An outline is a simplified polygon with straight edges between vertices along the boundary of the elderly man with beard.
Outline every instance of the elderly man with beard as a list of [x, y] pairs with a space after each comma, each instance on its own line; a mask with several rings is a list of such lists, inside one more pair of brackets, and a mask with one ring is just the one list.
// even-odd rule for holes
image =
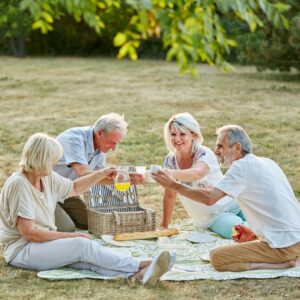
[[211, 264], [217, 271], [242, 271], [258, 269], [284, 269], [300, 265], [300, 207], [286, 176], [281, 169], [273, 160], [252, 154], [252, 146], [251, 141], [244, 129], [236, 125], [226, 125], [217, 130], [217, 139], [215, 153], [223, 167], [229, 167], [224, 177], [211, 188], [192, 188], [178, 182], [165, 171], [161, 171], [153, 175], [156, 181], [166, 188], [172, 189], [178, 193], [195, 201], [208, 205], [212, 205], [227, 195], [236, 198], [248, 222], [250, 227], [238, 226], [239, 234], [235, 237], [236, 244], [215, 248], [210, 253]]

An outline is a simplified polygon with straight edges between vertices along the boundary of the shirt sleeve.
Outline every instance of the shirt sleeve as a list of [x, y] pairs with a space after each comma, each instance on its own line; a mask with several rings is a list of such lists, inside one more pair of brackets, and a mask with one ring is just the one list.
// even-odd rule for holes
[[52, 172], [52, 191], [55, 193], [57, 201], [63, 203], [64, 201], [69, 195], [73, 188], [73, 184], [72, 180], [69, 179], [61, 176], [55, 172]]
[[212, 150], [211, 150], [208, 148], [205, 149], [199, 148], [195, 155], [194, 162], [194, 164], [199, 162], [203, 162], [204, 163], [208, 166], [210, 174], [211, 173], [220, 169], [217, 158], [216, 157]]
[[26, 185], [22, 180], [16, 180], [4, 188], [5, 197], [7, 197], [8, 208], [9, 216], [9, 222], [11, 226], [16, 226], [17, 218], [19, 216], [26, 219], [35, 220], [35, 206], [30, 191]]
[[68, 165], [72, 163], [88, 164], [87, 158], [85, 152], [85, 144], [82, 137], [78, 135], [76, 135], [66, 134], [65, 136], [58, 139], [62, 146], [64, 150], [64, 154], [65, 164]]
[[235, 164], [233, 164], [228, 170], [224, 176], [214, 187], [222, 191], [226, 194], [234, 198], [236, 198], [243, 192], [246, 187], [246, 181], [242, 171], [239, 165]]

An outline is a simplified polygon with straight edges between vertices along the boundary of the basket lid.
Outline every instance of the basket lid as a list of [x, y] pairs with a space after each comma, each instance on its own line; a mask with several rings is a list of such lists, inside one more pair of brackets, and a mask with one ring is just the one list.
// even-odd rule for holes
[[135, 185], [133, 185], [126, 191], [121, 192], [116, 190], [113, 185], [93, 185], [84, 195], [85, 199], [89, 207], [96, 207], [111, 208], [115, 207], [120, 208], [118, 207], [140, 206], [138, 201], [138, 197]]

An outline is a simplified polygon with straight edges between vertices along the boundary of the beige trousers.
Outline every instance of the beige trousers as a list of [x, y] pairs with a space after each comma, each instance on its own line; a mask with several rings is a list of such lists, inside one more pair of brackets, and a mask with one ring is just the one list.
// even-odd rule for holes
[[282, 248], [272, 248], [265, 242], [257, 240], [243, 243], [238, 243], [231, 245], [218, 247], [210, 251], [210, 260], [213, 267], [218, 271], [231, 271], [233, 272], [250, 270], [251, 263], [281, 263], [300, 258], [300, 242], [288, 247]]
[[77, 196], [68, 198], [62, 203], [57, 204], [55, 212], [55, 222], [57, 227], [57, 231], [66, 232], [71, 232], [75, 231], [75, 227], [82, 229], [88, 229], [87, 216], [87, 207], [84, 201], [81, 197]]

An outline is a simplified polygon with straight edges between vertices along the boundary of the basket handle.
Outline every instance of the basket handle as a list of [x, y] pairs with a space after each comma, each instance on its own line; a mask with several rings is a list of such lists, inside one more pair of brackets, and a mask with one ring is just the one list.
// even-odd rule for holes
[[152, 222], [152, 215], [150, 211], [148, 210], [143, 210], [145, 211], [146, 221], [147, 225], [150, 226], [151, 226]]
[[120, 226], [121, 224], [121, 219], [119, 213], [117, 211], [113, 211], [113, 215], [114, 214], [117, 225]]

